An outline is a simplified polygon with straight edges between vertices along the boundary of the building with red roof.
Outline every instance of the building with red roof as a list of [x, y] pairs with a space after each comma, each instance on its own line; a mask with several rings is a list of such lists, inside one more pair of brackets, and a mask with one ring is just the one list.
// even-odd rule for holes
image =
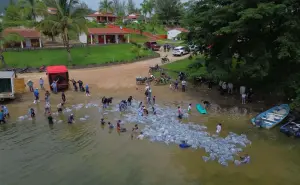
[[133, 14], [129, 14], [126, 18], [128, 20], [137, 20], [140, 16], [140, 14], [136, 13], [131, 13]]
[[13, 43], [13, 47], [27, 48], [43, 47], [42, 46], [41, 33], [35, 29], [23, 28], [7, 28], [2, 32], [1, 36], [4, 37], [10, 34], [12, 34], [14, 33], [19, 35], [24, 38], [24, 41], [22, 42], [6, 43], [5, 46], [7, 48], [11, 48]]
[[[79, 37], [80, 42], [86, 44], [105, 44], [116, 43], [116, 44], [120, 43], [124, 43], [129, 42], [129, 32], [123, 30], [120, 26], [120, 28], [113, 27], [115, 28], [88, 28], [88, 35], [84, 33], [82, 33]], [[127, 40], [126, 37], [125, 37], [127, 34]]]
[[99, 23], [114, 23], [116, 21], [117, 17], [117, 16], [112, 13], [108, 12], [96, 12], [92, 14], [86, 16], [87, 19], [91, 21], [94, 20]]

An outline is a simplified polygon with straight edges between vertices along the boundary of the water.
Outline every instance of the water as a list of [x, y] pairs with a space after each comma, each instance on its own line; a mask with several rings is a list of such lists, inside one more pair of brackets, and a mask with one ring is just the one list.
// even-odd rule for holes
[[[223, 127], [221, 137], [225, 138], [230, 132], [247, 135], [252, 144], [242, 148], [251, 156], [251, 164], [236, 166], [230, 160], [227, 167], [220, 165], [217, 160], [204, 162], [203, 156], [211, 156], [202, 149], [180, 149], [175, 143], [167, 145], [163, 142], [151, 142], [147, 139], [141, 140], [131, 139], [130, 132], [117, 134], [116, 130], [109, 130], [107, 126], [102, 127], [99, 119], [103, 117], [115, 124], [118, 119], [124, 120], [124, 126], [130, 131], [134, 124], [129, 123], [128, 116], [113, 111], [117, 108], [113, 105], [111, 110], [104, 112], [94, 105], [100, 102], [87, 100], [79, 103], [72, 99], [68, 106], [76, 111], [65, 111], [65, 116], [55, 116], [57, 123], [50, 127], [43, 115], [38, 115], [36, 121], [27, 119], [9, 124], [0, 127], [0, 180], [3, 185], [25, 184], [38, 185], [48, 185], [52, 184], [59, 185], [105, 184], [160, 185], [180, 185], [185, 184], [189, 185], [252, 184], [262, 185], [269, 184], [298, 184], [299, 180], [300, 162], [299, 156], [300, 148], [299, 141], [279, 133], [277, 128], [270, 131], [253, 128], [249, 123], [250, 115], [243, 113], [246, 111], [235, 108], [228, 109], [226, 115], [222, 109], [205, 116], [197, 114], [194, 109], [192, 115], [183, 122], [201, 123], [209, 128], [205, 131], [212, 135], [215, 131], [216, 123], [222, 123]], [[19, 116], [25, 115], [28, 109], [22, 109], [22, 105], [15, 110], [18, 115], [12, 114], [11, 120], [17, 120]], [[66, 124], [67, 116], [72, 112], [76, 115], [76, 123], [72, 125]], [[164, 103], [163, 107], [177, 107], [170, 101]], [[43, 105], [35, 107], [38, 113], [43, 111]], [[83, 103], [82, 107], [77, 109], [71, 105], [77, 105]], [[147, 129], [144, 124], [140, 124], [141, 129]], [[87, 119], [80, 122], [80, 118]], [[93, 103], [86, 107], [89, 102]], [[114, 100], [115, 105], [118, 100]]]

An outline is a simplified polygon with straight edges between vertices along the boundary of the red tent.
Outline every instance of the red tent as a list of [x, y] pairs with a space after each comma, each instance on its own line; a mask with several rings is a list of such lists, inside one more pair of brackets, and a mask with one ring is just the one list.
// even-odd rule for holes
[[62, 65], [58, 66], [49, 66], [46, 68], [47, 74], [51, 74], [62, 73], [67, 73], [68, 71], [67, 67]]
[[57, 85], [57, 87], [59, 90], [64, 89], [68, 89], [69, 81], [69, 79], [68, 70], [66, 66], [61, 65], [59, 66], [48, 66], [46, 69], [46, 73], [48, 76], [50, 88], [52, 89], [51, 86], [52, 82], [58, 80]]

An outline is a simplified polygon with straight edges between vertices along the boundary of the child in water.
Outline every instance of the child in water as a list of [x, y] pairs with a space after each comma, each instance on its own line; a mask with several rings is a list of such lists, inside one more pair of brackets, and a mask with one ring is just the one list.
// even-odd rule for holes
[[64, 92], [63, 91], [61, 95], [62, 97], [62, 102], [65, 103], [66, 101], [66, 97]]
[[182, 113], [181, 108], [182, 107], [178, 106], [178, 118], [181, 119], [182, 119]]
[[154, 95], [152, 101], [153, 101], [153, 105], [155, 105], [156, 97]]
[[51, 112], [48, 112], [48, 116], [47, 119], [48, 117], [48, 122], [49, 124], [53, 124], [53, 118]]
[[31, 109], [30, 107], [29, 112], [31, 118], [35, 118], [35, 111], [32, 107]]
[[104, 118], [101, 118], [101, 125], [104, 125], [105, 123]]
[[188, 112], [190, 115], [191, 112], [191, 108], [192, 110], [191, 104], [189, 104], [188, 108]]
[[115, 127], [109, 122], [108, 121], [108, 125], [110, 129], [113, 129]]
[[152, 110], [154, 115], [156, 115], [156, 111], [154, 107], [152, 105]]
[[223, 124], [219, 123], [216, 128], [216, 132], [218, 135], [221, 131], [222, 129], [222, 125]]
[[75, 122], [74, 115], [72, 113], [68, 118], [68, 123], [71, 124]]

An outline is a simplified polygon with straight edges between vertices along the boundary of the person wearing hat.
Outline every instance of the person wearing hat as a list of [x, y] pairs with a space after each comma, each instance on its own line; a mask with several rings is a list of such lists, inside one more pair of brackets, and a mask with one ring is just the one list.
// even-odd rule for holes
[[38, 88], [36, 88], [33, 93], [34, 93], [35, 99], [33, 103], [35, 104], [36, 102], [40, 102], [39, 97], [39, 93]]
[[39, 82], [41, 90], [42, 89], [44, 89], [44, 81], [42, 77], [40, 77]]
[[30, 79], [27, 81], [27, 85], [29, 88], [30, 92], [33, 92], [34, 91], [33, 87], [33, 83]]

